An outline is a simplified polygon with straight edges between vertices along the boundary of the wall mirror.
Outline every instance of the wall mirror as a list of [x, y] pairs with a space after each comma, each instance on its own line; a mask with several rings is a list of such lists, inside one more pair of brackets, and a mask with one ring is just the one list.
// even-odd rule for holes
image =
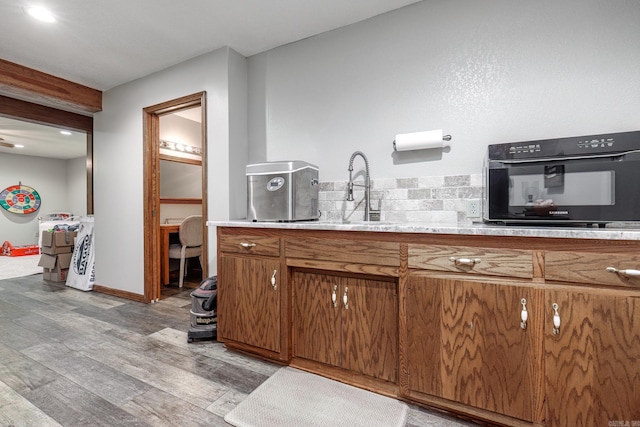
[[202, 166], [200, 161], [169, 157], [160, 155], [160, 199], [161, 203], [189, 203], [190, 201], [194, 203], [201, 203], [202, 197]]

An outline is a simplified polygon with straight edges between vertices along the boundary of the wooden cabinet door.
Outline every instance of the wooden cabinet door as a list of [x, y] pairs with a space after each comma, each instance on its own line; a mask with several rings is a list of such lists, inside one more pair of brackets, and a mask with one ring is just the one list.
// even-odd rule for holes
[[[290, 276], [293, 295], [293, 319], [292, 326], [293, 332], [294, 356], [316, 361], [335, 366], [340, 366], [340, 346], [341, 342], [340, 317], [342, 304], [340, 290], [341, 284], [338, 276], [316, 274], [298, 271], [294, 271]], [[331, 298], [335, 293], [335, 304]]]
[[[447, 277], [412, 275], [409, 280], [409, 291], [407, 301], [408, 355], [409, 389], [418, 391], [523, 420], [541, 422], [544, 415], [543, 407], [542, 326], [542, 291], [530, 285], [520, 285], [516, 282], [466, 279]], [[525, 329], [521, 327], [522, 298], [526, 300], [528, 319]]]
[[[293, 292], [293, 328], [294, 356], [316, 361], [395, 383], [397, 376], [398, 339], [397, 337], [397, 295], [395, 282], [364, 279], [312, 272], [295, 271], [290, 275]], [[335, 305], [332, 297], [335, 291]]]
[[343, 280], [342, 298], [346, 295], [347, 304], [342, 307], [342, 367], [349, 370], [395, 383], [397, 379], [398, 347], [398, 312], [397, 287], [395, 282], [366, 279], [347, 278]]
[[410, 275], [408, 281], [406, 301], [407, 357], [408, 385], [409, 390], [442, 397], [443, 393], [442, 387], [442, 358], [443, 354], [442, 341], [443, 328], [442, 321], [442, 282], [433, 281], [424, 276]]
[[[547, 426], [574, 426], [640, 425], [640, 299], [636, 292], [622, 291], [606, 291], [582, 287], [578, 290], [548, 290], [545, 295], [545, 351], [547, 414]], [[560, 321], [560, 327], [556, 334], [553, 330], [553, 318], [556, 314], [552, 304], [557, 304], [557, 311]]]
[[279, 260], [230, 256], [223, 254], [220, 258], [218, 281], [218, 332], [223, 339], [228, 339], [256, 347], [276, 352], [280, 352], [280, 286], [272, 286], [271, 279], [275, 270], [277, 282], [280, 265]]

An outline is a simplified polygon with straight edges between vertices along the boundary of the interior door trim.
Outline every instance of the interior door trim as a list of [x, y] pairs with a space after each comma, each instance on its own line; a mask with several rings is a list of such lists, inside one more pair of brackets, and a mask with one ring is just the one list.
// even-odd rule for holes
[[[159, 121], [160, 116], [199, 106], [201, 106], [202, 158], [207, 159], [206, 95], [204, 91], [144, 108], [143, 113], [144, 151], [143, 155], [144, 217], [144, 302], [151, 303], [159, 301], [161, 289], [160, 252], [160, 222], [158, 217], [160, 206], [159, 166], [160, 156], [159, 140]], [[203, 227], [206, 227], [207, 211], [207, 161], [202, 161], [202, 205]], [[207, 234], [205, 231], [203, 242], [203, 276], [207, 278], [208, 240]]]

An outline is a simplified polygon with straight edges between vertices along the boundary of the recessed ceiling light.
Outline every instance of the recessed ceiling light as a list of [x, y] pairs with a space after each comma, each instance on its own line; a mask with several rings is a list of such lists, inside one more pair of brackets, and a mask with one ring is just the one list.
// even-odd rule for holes
[[64, 130], [61, 130], [60, 133], [64, 135], [72, 135], [72, 132]]
[[24, 148], [24, 145], [18, 144], [14, 144], [14, 148]]
[[0, 147], [10, 148], [14, 148], [15, 146], [15, 145], [11, 143], [3, 142], [5, 140], [1, 140], [0, 143]]
[[52, 23], [56, 21], [54, 15], [47, 9], [41, 6], [28, 7], [27, 12], [33, 17], [44, 22]]

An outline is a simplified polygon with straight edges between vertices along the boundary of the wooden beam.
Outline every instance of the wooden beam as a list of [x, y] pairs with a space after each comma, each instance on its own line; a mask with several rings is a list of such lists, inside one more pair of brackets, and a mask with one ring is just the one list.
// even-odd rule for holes
[[98, 90], [66, 80], [32, 69], [0, 59], [0, 93], [12, 97], [28, 100], [61, 109], [89, 113], [94, 113], [102, 110], [102, 92]]
[[84, 131], [82, 132], [93, 133], [93, 119], [92, 117], [53, 108], [29, 102], [7, 97], [0, 95], [0, 116], [8, 117], [33, 123], [44, 124], [71, 130]]

